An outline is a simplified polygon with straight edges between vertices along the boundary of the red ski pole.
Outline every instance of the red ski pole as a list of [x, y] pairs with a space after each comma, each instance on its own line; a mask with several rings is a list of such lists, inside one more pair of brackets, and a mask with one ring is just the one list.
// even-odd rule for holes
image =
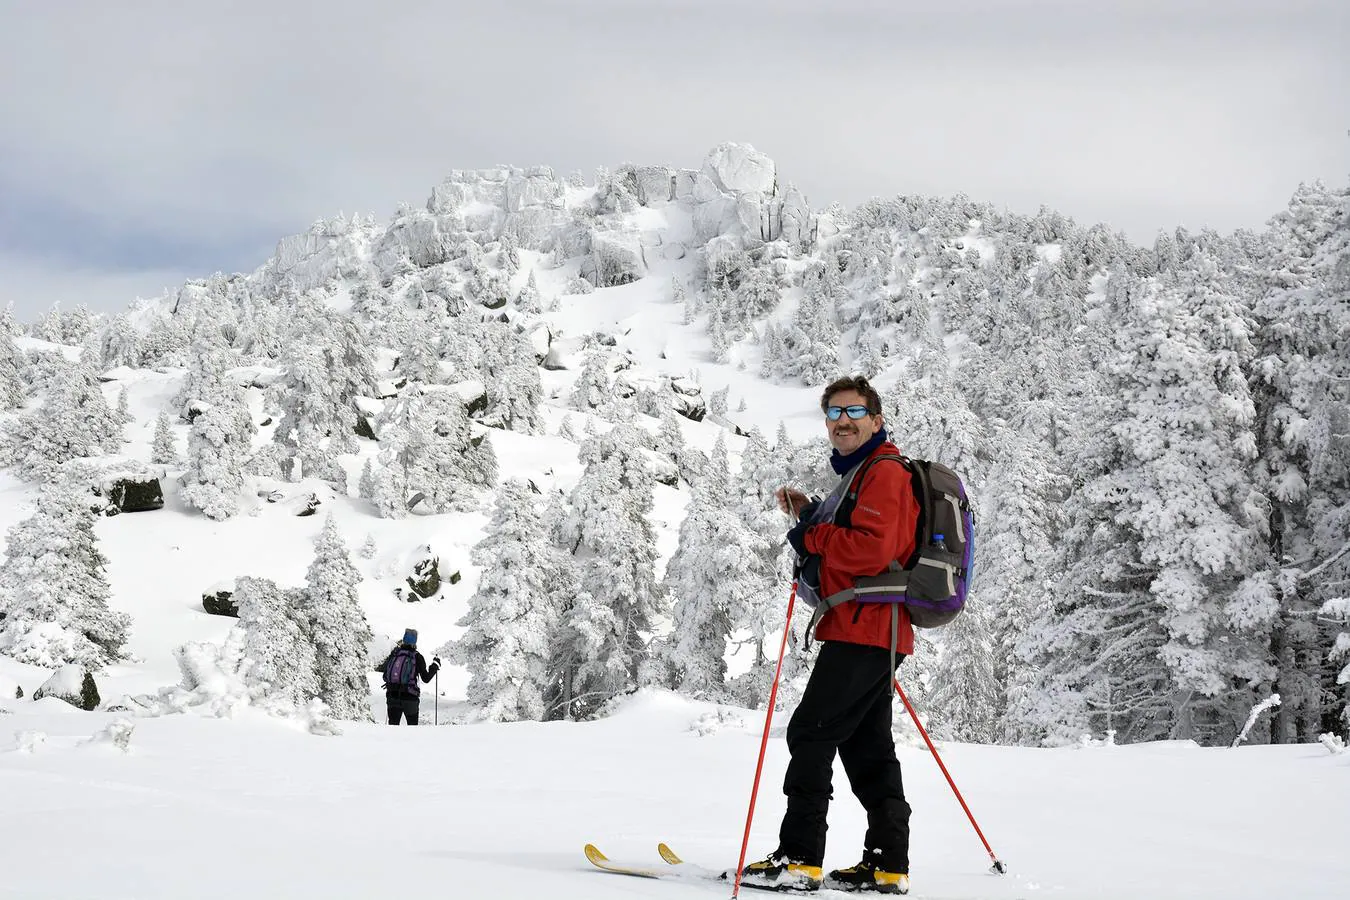
[[993, 862], [992, 870], [1000, 875], [1007, 872], [1005, 863], [998, 859], [984, 835], [932, 742], [900, 685], [898, 679], [893, 679], [894, 686], [912, 720], [920, 733], [963, 809]]
[[733, 900], [738, 897], [756, 800], [767, 744], [786, 647], [790, 630], [797, 586], [794, 579], [787, 609], [787, 619], [784, 629], [776, 669], [769, 696], [764, 728], [753, 783], [742, 846], [738, 863], [732, 896]]

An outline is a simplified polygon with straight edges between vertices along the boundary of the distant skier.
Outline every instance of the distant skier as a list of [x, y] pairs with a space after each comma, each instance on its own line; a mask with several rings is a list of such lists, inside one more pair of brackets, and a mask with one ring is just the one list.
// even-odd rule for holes
[[[899, 894], [909, 891], [909, 806], [905, 797], [891, 729], [893, 662], [913, 653], [913, 633], [907, 610], [902, 606], [896, 623], [887, 604], [861, 604], [852, 599], [825, 613], [814, 633], [821, 645], [807, 685], [787, 728], [789, 759], [784, 784], [787, 803], [776, 850], [765, 859], [745, 866], [745, 877], [778, 889], [814, 890], [820, 887]], [[786, 537], [800, 559], [818, 562], [821, 597], [852, 587], [855, 578], [884, 572], [892, 560], [908, 558], [913, 548], [918, 509], [908, 473], [901, 465], [869, 466], [853, 488], [855, 499], [849, 512], [818, 523], [814, 517], [819, 504], [798, 491], [780, 487], [776, 494], [781, 510], [800, 516]], [[887, 438], [879, 395], [864, 377], [839, 378], [826, 387], [820, 402], [833, 452], [830, 463], [837, 476], [855, 474], [869, 458], [900, 452]], [[853, 791], [866, 810], [868, 823], [861, 862], [823, 875], [827, 812], [832, 793], [832, 769], [837, 753]]]
[[441, 659], [435, 656], [429, 669], [421, 653], [416, 650], [418, 631], [409, 627], [405, 632], [402, 640], [391, 652], [379, 668], [383, 675], [387, 701], [388, 724], [398, 726], [401, 718], [406, 718], [408, 725], [417, 726], [420, 704], [420, 683], [429, 683], [441, 667]]

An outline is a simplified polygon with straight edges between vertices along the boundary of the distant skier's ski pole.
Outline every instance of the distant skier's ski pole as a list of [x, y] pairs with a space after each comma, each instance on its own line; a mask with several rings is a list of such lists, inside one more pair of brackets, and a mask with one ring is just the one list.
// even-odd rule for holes
[[912, 720], [925, 741], [929, 749], [949, 784], [993, 862], [993, 870], [1002, 875], [1007, 871], [1005, 863], [998, 859], [984, 835], [932, 742], [900, 685], [898, 679], [894, 679], [893, 684]]
[[733, 900], [738, 896], [746, 855], [757, 795], [770, 729], [783, 662], [790, 629], [797, 588], [797, 581], [793, 580], [787, 611], [787, 618], [780, 647], [780, 651], [768, 701], [764, 728], [753, 783], [742, 846], [736, 872], [736, 876], [732, 896]]

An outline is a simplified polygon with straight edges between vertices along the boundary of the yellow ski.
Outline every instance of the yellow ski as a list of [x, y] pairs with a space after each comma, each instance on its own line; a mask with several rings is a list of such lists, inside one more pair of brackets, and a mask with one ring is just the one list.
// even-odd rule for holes
[[598, 868], [607, 872], [618, 874], [656, 879], [670, 876], [673, 872], [631, 867], [613, 863], [593, 844], [587, 843], [584, 848], [584, 852], [588, 861]]

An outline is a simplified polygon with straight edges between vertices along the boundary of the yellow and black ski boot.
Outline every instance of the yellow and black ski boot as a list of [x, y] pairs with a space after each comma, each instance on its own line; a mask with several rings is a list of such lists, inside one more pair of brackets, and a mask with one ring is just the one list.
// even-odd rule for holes
[[817, 891], [822, 885], [822, 867], [795, 861], [775, 853], [762, 860], [747, 864], [742, 873], [742, 881], [757, 887], [781, 891]]
[[832, 889], [853, 892], [873, 892], [891, 894], [907, 894], [909, 890], [909, 877], [907, 873], [889, 871], [879, 866], [880, 854], [867, 850], [860, 862], [850, 867], [832, 870], [825, 879], [823, 886]]

